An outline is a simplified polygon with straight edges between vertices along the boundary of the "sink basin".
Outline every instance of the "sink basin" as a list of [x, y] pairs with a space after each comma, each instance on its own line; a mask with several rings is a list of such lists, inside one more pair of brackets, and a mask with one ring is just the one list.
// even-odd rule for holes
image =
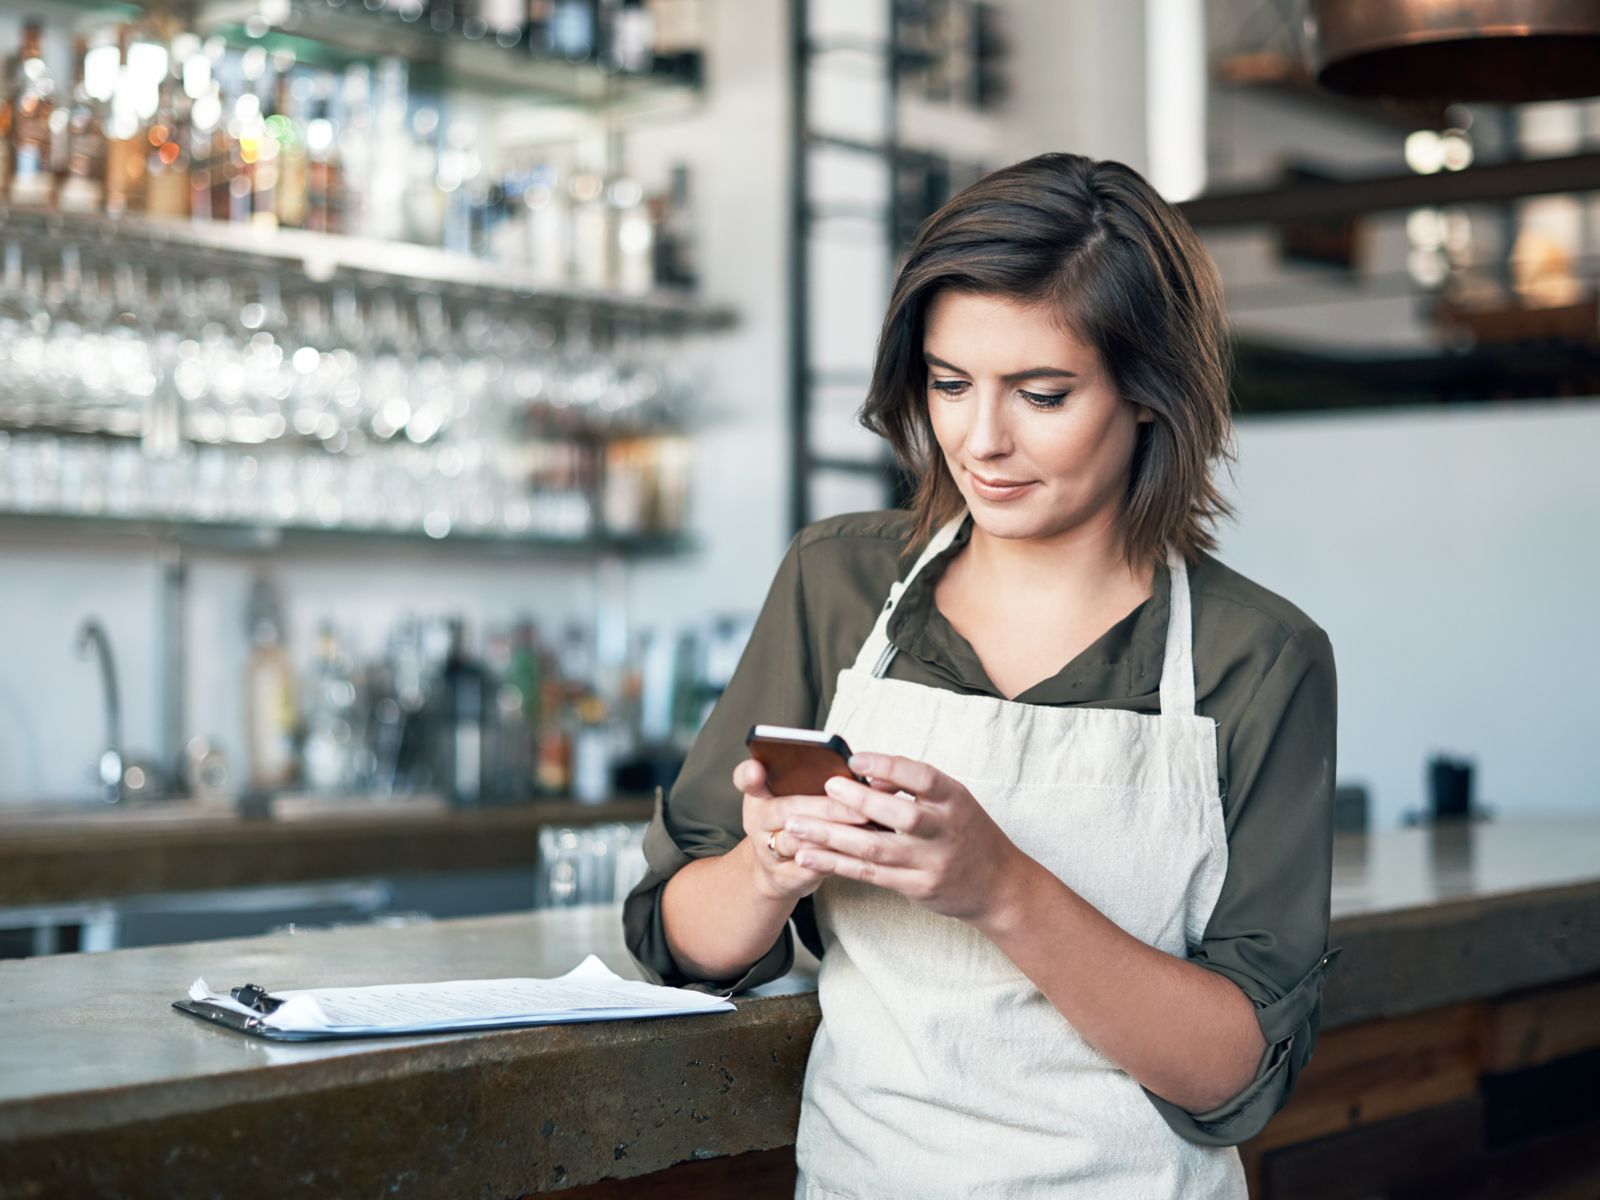
[[234, 797], [133, 802], [111, 807], [95, 799], [73, 798], [27, 804], [0, 804], [0, 830], [20, 827], [33, 828], [80, 827], [90, 825], [153, 824], [202, 820], [224, 820], [236, 818], [238, 809]]
[[[124, 826], [237, 820], [241, 815], [239, 799], [230, 795], [204, 799], [190, 798], [128, 802], [110, 807], [94, 799], [80, 797], [25, 804], [0, 802], [0, 837], [25, 830]], [[251, 801], [244, 814], [259, 819], [294, 822], [367, 815], [376, 818], [444, 812], [448, 806], [439, 795], [395, 796], [384, 795], [284, 793]]]

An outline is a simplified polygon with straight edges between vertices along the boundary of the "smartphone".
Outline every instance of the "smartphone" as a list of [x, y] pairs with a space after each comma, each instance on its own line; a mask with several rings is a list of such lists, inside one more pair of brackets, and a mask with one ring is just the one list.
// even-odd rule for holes
[[[864, 779], [849, 768], [848, 760], [852, 752], [842, 737], [808, 729], [758, 724], [752, 727], [745, 742], [751, 754], [766, 769], [768, 789], [774, 796], [797, 795], [823, 795], [826, 779], [839, 776], [865, 783]], [[869, 819], [862, 824], [863, 829], [887, 832], [888, 827]]]
[[797, 795], [823, 795], [827, 779], [838, 776], [863, 781], [847, 766], [851, 751], [842, 737], [808, 729], [759, 724], [751, 727], [746, 743], [751, 755], [766, 768], [768, 789], [774, 796]]

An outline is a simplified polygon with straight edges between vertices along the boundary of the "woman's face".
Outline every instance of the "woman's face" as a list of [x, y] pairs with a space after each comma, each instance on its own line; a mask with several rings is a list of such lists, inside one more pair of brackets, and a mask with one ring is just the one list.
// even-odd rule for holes
[[1153, 418], [1148, 408], [1121, 400], [1095, 351], [1061, 327], [1051, 306], [1023, 304], [1000, 296], [945, 290], [930, 305], [924, 336], [928, 412], [946, 463], [980, 530], [995, 537], [1023, 539], [1051, 538], [1101, 524], [1111, 529], [1126, 493], [1138, 424]]

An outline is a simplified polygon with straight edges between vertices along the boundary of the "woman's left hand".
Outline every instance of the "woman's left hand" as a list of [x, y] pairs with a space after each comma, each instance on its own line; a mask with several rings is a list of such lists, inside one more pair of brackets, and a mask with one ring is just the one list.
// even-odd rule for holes
[[827, 781], [827, 793], [887, 829], [881, 830], [811, 818], [790, 817], [784, 828], [801, 845], [796, 861], [809, 869], [872, 884], [897, 892], [936, 913], [980, 924], [994, 915], [996, 908], [1006, 902], [1007, 884], [1017, 882], [1027, 858], [1003, 832], [963, 784], [924, 762], [877, 754], [855, 754], [850, 760], [851, 769], [869, 780], [869, 785], [838, 777]]

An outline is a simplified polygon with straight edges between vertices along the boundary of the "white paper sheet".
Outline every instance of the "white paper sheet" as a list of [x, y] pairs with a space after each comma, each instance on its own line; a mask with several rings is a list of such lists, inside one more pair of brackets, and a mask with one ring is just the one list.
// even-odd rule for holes
[[257, 1016], [268, 1027], [290, 1032], [365, 1033], [427, 1032], [491, 1025], [519, 1025], [664, 1016], [733, 1010], [734, 1006], [728, 998], [622, 979], [591, 954], [577, 968], [555, 979], [518, 978], [270, 991], [284, 1003], [272, 1014], [256, 1014], [199, 978], [189, 988], [190, 999]]

